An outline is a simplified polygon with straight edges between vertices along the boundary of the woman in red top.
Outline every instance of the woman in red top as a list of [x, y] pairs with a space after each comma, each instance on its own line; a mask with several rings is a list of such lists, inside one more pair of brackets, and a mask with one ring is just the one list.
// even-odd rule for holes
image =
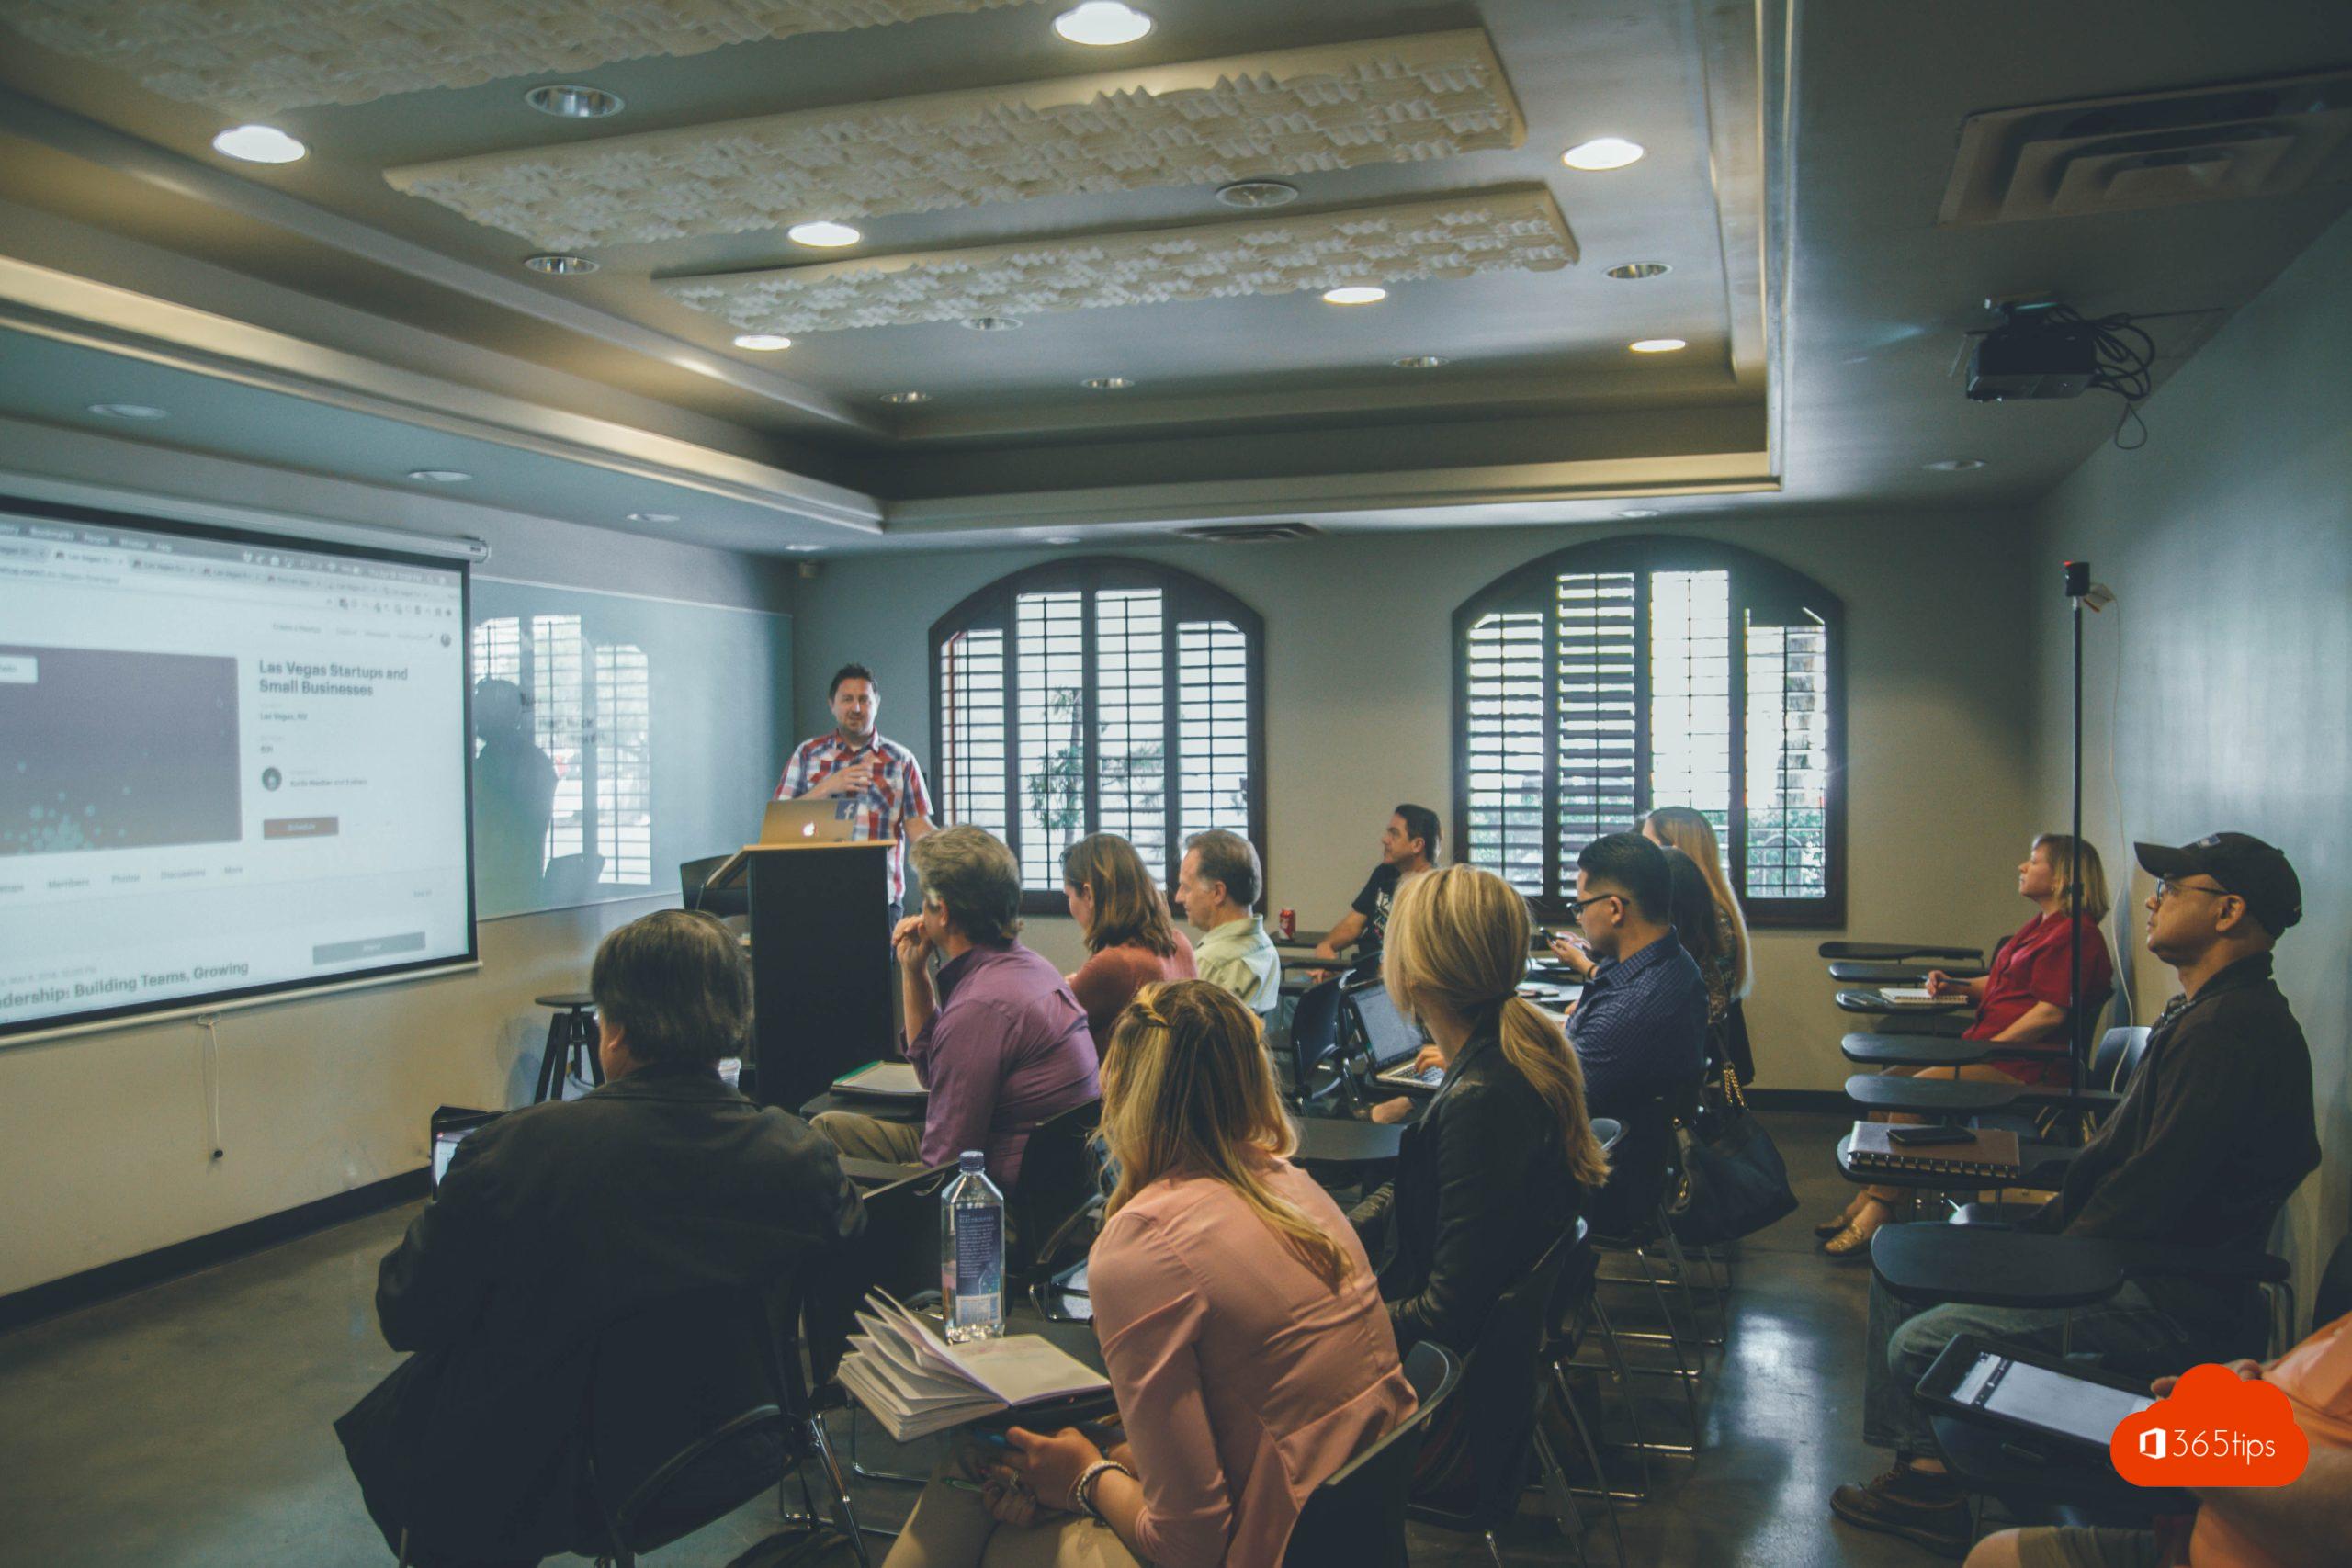
[[[1965, 996], [1977, 1004], [1977, 1019], [1962, 1037], [2013, 1047], [2041, 1047], [1957, 1068], [1897, 1068], [1907, 1075], [2062, 1085], [2072, 1081], [2068, 1043], [2073, 958], [2069, 865], [2078, 871], [2081, 886], [2081, 992], [2086, 1015], [2097, 1018], [2113, 989], [2112, 962], [2100, 927], [2110, 903], [2104, 868], [2095, 847], [2059, 833], [2037, 837], [2018, 871], [2018, 892], [2038, 907], [2038, 914], [1996, 947], [1986, 977], [1958, 981], [1937, 969], [1926, 976], [1930, 995]], [[1865, 1187], [1841, 1216], [1817, 1228], [1831, 1257], [1865, 1255], [1871, 1235], [1890, 1215], [1903, 1190], [1889, 1186]]]
[[1107, 1047], [1115, 1019], [1143, 986], [1194, 978], [1196, 971], [1191, 945], [1171, 922], [1164, 897], [1132, 843], [1117, 835], [1099, 833], [1082, 839], [1066, 850], [1061, 866], [1069, 912], [1080, 927], [1091, 957], [1067, 979], [1085, 1013], [1100, 1056]]

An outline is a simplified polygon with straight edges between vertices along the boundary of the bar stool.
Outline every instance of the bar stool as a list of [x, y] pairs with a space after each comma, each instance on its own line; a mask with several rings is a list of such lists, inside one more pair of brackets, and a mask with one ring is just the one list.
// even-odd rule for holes
[[566, 1076], [575, 1071], [584, 1079], [601, 1086], [605, 1081], [599, 1055], [594, 998], [587, 993], [558, 993], [535, 998], [536, 1005], [553, 1010], [534, 1096], [534, 1103], [561, 1098]]

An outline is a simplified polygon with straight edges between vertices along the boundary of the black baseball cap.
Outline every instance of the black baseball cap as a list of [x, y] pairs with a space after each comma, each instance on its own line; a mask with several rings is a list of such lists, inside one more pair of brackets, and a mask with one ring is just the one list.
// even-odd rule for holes
[[2302, 909], [2300, 882], [2283, 852], [2268, 843], [2246, 834], [2223, 831], [2177, 848], [2135, 842], [2137, 863], [2152, 875], [2171, 881], [2198, 873], [2211, 877], [2223, 890], [2243, 899], [2255, 918], [2276, 938], [2301, 920]]

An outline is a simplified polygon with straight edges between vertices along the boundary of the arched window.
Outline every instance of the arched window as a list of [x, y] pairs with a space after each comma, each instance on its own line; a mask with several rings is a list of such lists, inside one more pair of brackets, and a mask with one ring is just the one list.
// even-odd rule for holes
[[933, 761], [943, 822], [978, 824], [1007, 841], [1021, 865], [1025, 907], [1041, 913], [1059, 910], [1061, 852], [1090, 831], [1119, 833], [1172, 886], [1186, 837], [1216, 827], [1241, 832], [1265, 852], [1262, 637], [1261, 617], [1225, 592], [1183, 572], [1142, 562], [1102, 557], [1051, 563], [1006, 577], [970, 595], [933, 626]]
[[1463, 859], [1499, 873], [1555, 918], [1574, 893], [1577, 854], [1595, 837], [1632, 828], [1657, 806], [1691, 805], [1711, 818], [1749, 920], [1758, 925], [1840, 926], [1844, 897], [1842, 604], [1811, 579], [1744, 548], [1697, 539], [1645, 536], [1578, 545], [1535, 560], [1490, 584], [1458, 608], [1454, 618], [1456, 831]]

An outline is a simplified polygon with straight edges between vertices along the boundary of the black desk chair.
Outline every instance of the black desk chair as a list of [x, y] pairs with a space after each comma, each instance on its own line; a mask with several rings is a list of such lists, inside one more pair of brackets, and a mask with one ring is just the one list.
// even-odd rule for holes
[[[729, 1290], [694, 1292], [657, 1303], [611, 1326], [599, 1343], [587, 1408], [589, 1488], [604, 1518], [603, 1540], [574, 1547], [622, 1568], [729, 1513], [775, 1483], [782, 1510], [786, 1479], [798, 1477], [805, 1512], [786, 1518], [810, 1532], [830, 1531], [849, 1541], [861, 1565], [870, 1562], [861, 1530], [821, 1422], [813, 1415], [799, 1369], [797, 1302], [785, 1304], [779, 1327], [759, 1292]], [[817, 1519], [807, 1466], [821, 1466], [831, 1518]]]
[[1830, 980], [1845, 985], [1872, 987], [1887, 986], [1910, 987], [1923, 985], [1929, 971], [1938, 969], [1952, 979], [1984, 978], [1989, 972], [1980, 964], [1953, 961], [1900, 961], [1848, 959], [1831, 962], [1826, 967]]
[[1284, 1041], [1286, 1048], [1278, 1060], [1286, 1071], [1286, 1097], [1294, 1110], [1303, 1112], [1315, 1101], [1347, 1089], [1349, 1079], [1338, 1065], [1342, 1050], [1341, 1016], [1342, 976], [1312, 984], [1297, 999]]
[[1090, 1143], [1102, 1117], [1099, 1098], [1058, 1112], [1032, 1131], [1023, 1156], [1020, 1177], [1006, 1199], [1012, 1231], [1007, 1258], [1008, 1294], [1017, 1291], [1014, 1281], [1027, 1281], [1053, 1269], [1057, 1255], [1101, 1199], [1100, 1170]]
[[1956, 1037], [1964, 1032], [1974, 1015], [1964, 1007], [1901, 1007], [1874, 988], [1841, 988], [1834, 994], [1835, 1004], [1843, 1012], [1869, 1017], [1868, 1031], [1882, 1033]]
[[1415, 1413], [1354, 1457], [1308, 1495], [1284, 1552], [1283, 1568], [1323, 1568], [1345, 1563], [1351, 1568], [1407, 1568], [1406, 1502], [1414, 1468], [1430, 1422], [1454, 1395], [1462, 1376], [1462, 1364], [1442, 1346], [1426, 1341], [1415, 1345], [1403, 1359], [1403, 1371], [1419, 1402]]
[[1983, 949], [1900, 942], [1831, 941], [1820, 943], [1816, 951], [1823, 959], [1872, 961], [1946, 960], [1981, 965], [1985, 958]]
[[[1703, 1348], [1695, 1342], [1687, 1349], [1651, 1247], [1672, 1250], [1674, 1244], [1665, 1205], [1675, 1180], [1673, 1129], [1677, 1104], [1696, 1101], [1695, 1083], [1684, 1093], [1660, 1096], [1628, 1110], [1611, 1151], [1611, 1171], [1600, 1191], [1587, 1194], [1585, 1206], [1591, 1243], [1605, 1254], [1633, 1258], [1637, 1274], [1601, 1274], [1603, 1283], [1645, 1286], [1661, 1323], [1657, 1330], [1620, 1328], [1603, 1315], [1598, 1323], [1611, 1362], [1629, 1374], [1674, 1378], [1683, 1393], [1690, 1432], [1690, 1442], [1642, 1441], [1643, 1451], [1689, 1457], [1696, 1453], [1701, 1429], [1695, 1388], [1703, 1371]], [[1654, 1367], [1632, 1362], [1623, 1352], [1627, 1342], [1662, 1347], [1670, 1354], [1671, 1367]], [[1687, 1259], [1679, 1271], [1695, 1339], [1701, 1335], [1694, 1299], [1690, 1293]]]

